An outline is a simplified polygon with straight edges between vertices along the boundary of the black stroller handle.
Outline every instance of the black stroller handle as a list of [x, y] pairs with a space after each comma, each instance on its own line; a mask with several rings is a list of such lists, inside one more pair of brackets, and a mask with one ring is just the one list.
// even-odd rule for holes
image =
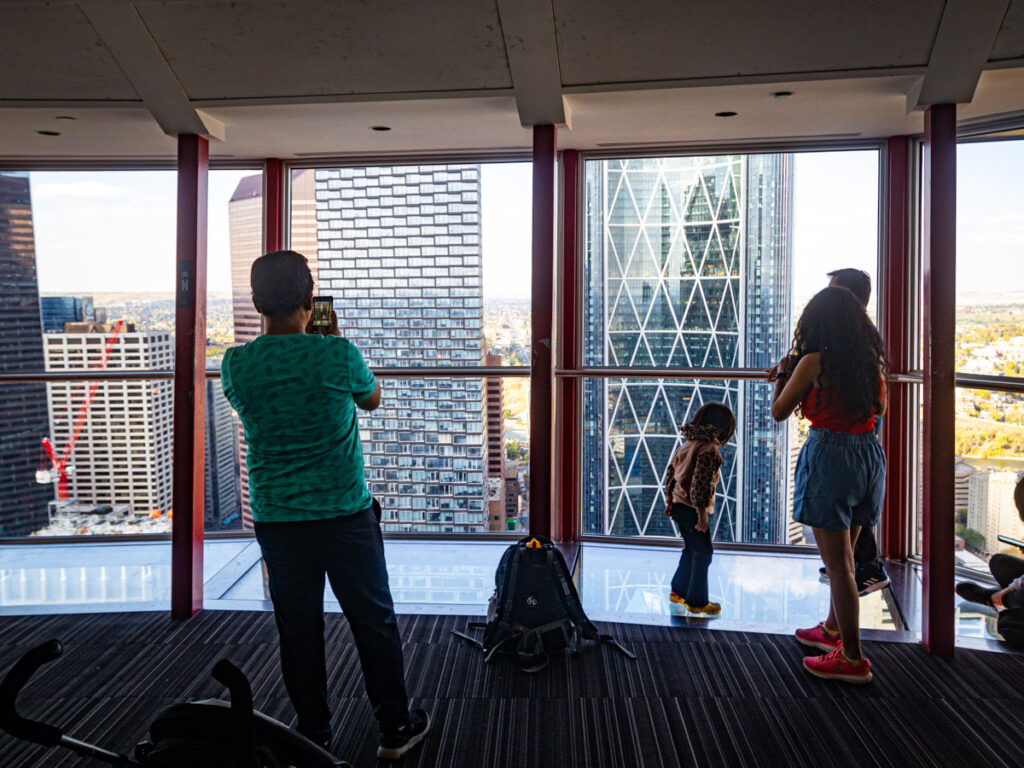
[[260, 768], [256, 747], [255, 726], [253, 711], [253, 696], [250, 683], [242, 671], [226, 659], [222, 659], [213, 666], [212, 675], [216, 680], [227, 687], [230, 694], [230, 705], [232, 728], [232, 740], [234, 744], [238, 768]]
[[63, 652], [62, 644], [57, 640], [52, 640], [32, 648], [19, 659], [0, 683], [0, 728], [16, 738], [48, 746], [57, 746], [61, 744], [62, 732], [58, 727], [27, 719], [18, 714], [16, 707], [16, 700], [21, 690], [40, 667], [60, 657]]

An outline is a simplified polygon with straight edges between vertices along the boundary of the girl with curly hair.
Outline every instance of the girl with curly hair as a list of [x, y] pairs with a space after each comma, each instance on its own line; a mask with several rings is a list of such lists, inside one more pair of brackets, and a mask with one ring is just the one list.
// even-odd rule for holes
[[884, 370], [885, 357], [881, 338], [857, 299], [846, 288], [831, 286], [814, 295], [798, 321], [791, 352], [768, 376], [775, 382], [771, 413], [778, 422], [786, 419], [798, 408], [811, 425], [810, 434], [801, 450], [796, 467], [794, 495], [794, 520], [810, 526], [830, 577], [831, 603], [827, 619], [813, 628], [796, 630], [797, 641], [826, 654], [803, 659], [804, 668], [818, 677], [862, 684], [872, 681], [871, 663], [862, 656], [859, 633], [859, 604], [854, 572], [853, 547], [862, 528], [876, 525], [880, 517], [885, 485], [885, 455], [873, 432], [876, 420], [885, 410]]

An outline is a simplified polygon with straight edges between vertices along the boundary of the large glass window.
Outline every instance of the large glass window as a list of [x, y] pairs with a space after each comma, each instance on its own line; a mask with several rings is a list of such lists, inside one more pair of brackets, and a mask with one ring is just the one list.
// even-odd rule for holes
[[[5, 329], [0, 352], [0, 370], [7, 372], [47, 372], [72, 376], [91, 371], [173, 370], [173, 292], [176, 190], [172, 171], [0, 173], [0, 266], [5, 284], [0, 296], [0, 321]], [[171, 503], [172, 383], [166, 380], [75, 380], [3, 385], [0, 395], [0, 536], [154, 533], [170, 531]]]
[[[530, 164], [455, 164], [293, 169], [290, 174], [290, 247], [307, 256], [320, 294], [333, 296], [341, 332], [354, 341], [383, 381], [384, 406], [360, 418], [369, 489], [382, 502], [385, 531], [454, 533], [517, 530], [526, 527], [528, 500], [525, 495], [529, 450], [529, 389], [525, 378], [388, 375], [397, 369], [528, 365], [530, 302]], [[236, 300], [236, 337], [240, 317]]]
[[1024, 378], [1024, 271], [1021, 267], [1021, 256], [1024, 251], [1024, 212], [1021, 207], [1021, 193], [1024, 176], [1024, 139], [960, 143], [957, 149], [957, 370], [962, 373]]
[[[632, 158], [587, 161], [585, 168], [584, 364], [597, 366], [675, 368], [716, 368], [766, 370], [789, 350], [793, 326], [806, 301], [829, 282], [829, 272], [844, 268], [861, 269], [877, 283], [878, 151]], [[737, 416], [737, 433], [726, 448], [715, 531], [717, 540], [771, 544], [804, 543], [803, 530], [789, 522], [792, 468], [806, 429], [796, 419], [777, 425], [769, 414], [771, 390], [764, 382], [738, 380], [594, 379], [584, 381], [583, 531], [587, 533], [632, 536], [670, 535], [674, 529], [665, 516], [661, 481], [685, 423], [700, 404], [713, 400], [729, 403]]]

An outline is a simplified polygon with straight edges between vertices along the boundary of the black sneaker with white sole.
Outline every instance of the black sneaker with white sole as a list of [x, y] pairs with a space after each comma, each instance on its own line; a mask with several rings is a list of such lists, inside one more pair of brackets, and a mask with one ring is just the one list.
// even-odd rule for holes
[[423, 740], [430, 728], [430, 717], [424, 709], [414, 709], [410, 711], [408, 722], [401, 728], [392, 732], [382, 733], [380, 743], [377, 752], [379, 758], [390, 760], [397, 760], [401, 758]]
[[827, 568], [824, 566], [819, 567], [819, 581], [824, 583], [828, 583], [829, 579]]
[[968, 602], [989, 607], [994, 607], [992, 601], [992, 595], [998, 590], [995, 588], [988, 588], [972, 582], [962, 582], [956, 585], [955, 590], [956, 594]]
[[884, 568], [880, 565], [864, 565], [857, 567], [855, 576], [857, 584], [858, 595], [862, 597], [873, 592], [881, 590], [890, 585], [891, 581]]

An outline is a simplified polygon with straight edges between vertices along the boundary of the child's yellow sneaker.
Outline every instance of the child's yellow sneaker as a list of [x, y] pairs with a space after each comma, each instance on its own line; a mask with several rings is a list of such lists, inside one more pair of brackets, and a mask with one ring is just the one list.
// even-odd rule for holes
[[674, 592], [670, 592], [669, 598], [669, 602], [681, 605], [685, 607], [688, 607], [685, 599], [681, 597]]
[[708, 617], [718, 616], [721, 612], [721, 604], [710, 602], [705, 605], [700, 607], [687, 605], [688, 610], [693, 614], [696, 614]]

